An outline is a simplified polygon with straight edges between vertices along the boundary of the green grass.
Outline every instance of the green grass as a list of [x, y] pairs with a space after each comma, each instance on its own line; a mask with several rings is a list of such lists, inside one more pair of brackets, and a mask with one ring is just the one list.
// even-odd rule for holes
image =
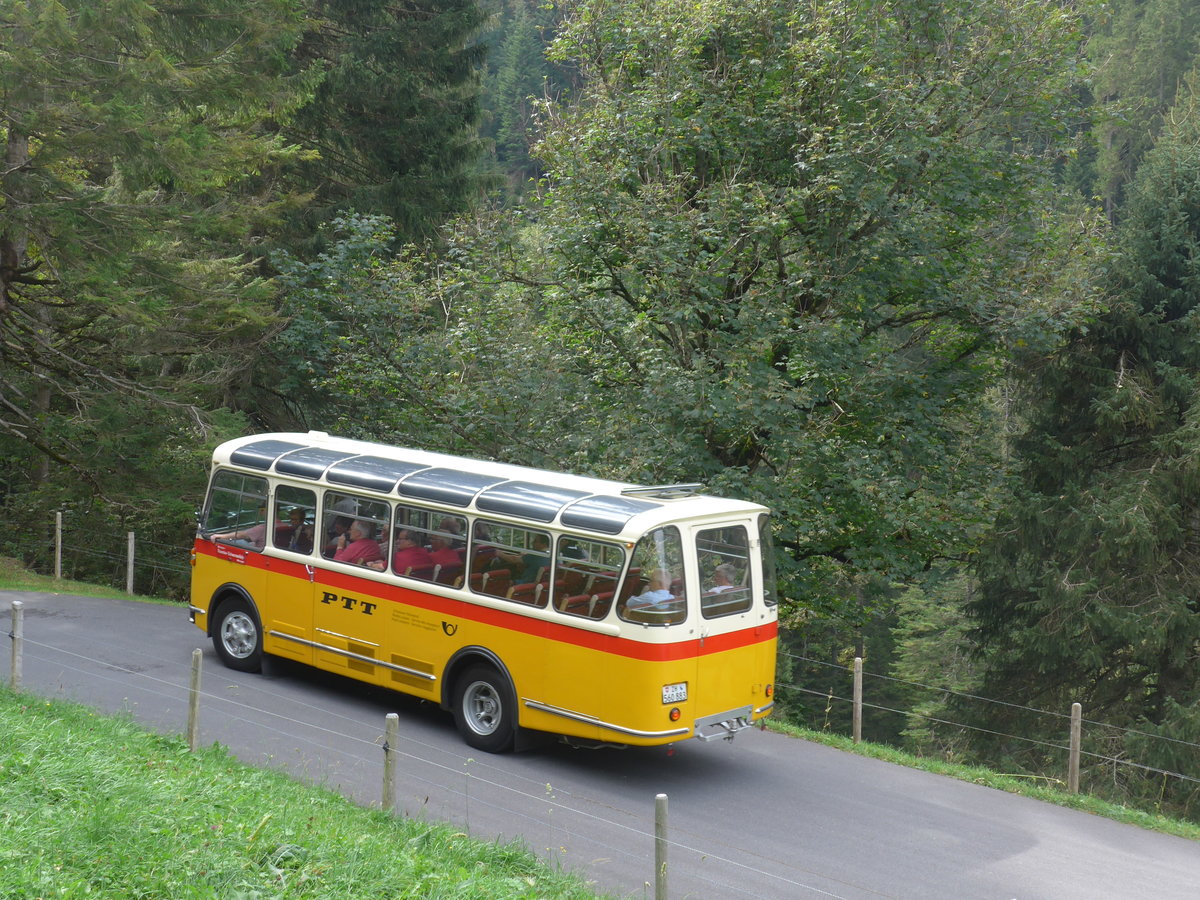
[[35, 573], [24, 568], [19, 561], [5, 557], [0, 557], [0, 590], [11, 591], [23, 591], [127, 599], [175, 605], [180, 605], [161, 598], [131, 595], [124, 591], [116, 588], [61, 579]]
[[291, 900], [295, 898], [416, 898], [464, 900], [502, 898], [592, 898], [597, 896], [578, 876], [553, 871], [521, 847], [476, 841], [454, 828], [415, 822], [357, 806], [334, 792], [302, 785], [281, 774], [248, 767], [217, 746], [191, 754], [182, 738], [157, 736], [124, 719], [107, 717], [75, 704], [42, 699], [3, 688], [0, 697], [0, 898], [137, 898], [141, 900]]

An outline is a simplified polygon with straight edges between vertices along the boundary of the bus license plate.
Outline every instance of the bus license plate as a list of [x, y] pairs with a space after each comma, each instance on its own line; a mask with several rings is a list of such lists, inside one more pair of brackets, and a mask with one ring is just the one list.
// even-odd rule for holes
[[670, 704], [683, 702], [687, 700], [687, 682], [670, 684], [663, 686], [663, 704]]

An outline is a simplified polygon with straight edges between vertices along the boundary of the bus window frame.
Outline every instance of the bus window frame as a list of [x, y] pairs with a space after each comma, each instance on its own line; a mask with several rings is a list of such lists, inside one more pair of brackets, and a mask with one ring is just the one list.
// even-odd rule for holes
[[[674, 595], [674, 599], [658, 605], [629, 608], [629, 602], [642, 596], [622, 587], [619, 600], [616, 606], [618, 618], [632, 624], [671, 626], [683, 624], [690, 616], [691, 605], [688, 594], [689, 550], [694, 551], [694, 542], [684, 542], [683, 530], [676, 523], [658, 526], [646, 532], [636, 541], [629, 554], [628, 563], [629, 569], [623, 576], [627, 582], [635, 565], [642, 562], [639, 554], [652, 552], [648, 548], [653, 547], [652, 565], [638, 564], [639, 575], [659, 569], [666, 570], [671, 576], [670, 582], [663, 589]], [[666, 550], [673, 534], [675, 547], [673, 551]], [[677, 587], [681, 591], [677, 594], [672, 588]], [[644, 579], [648, 588], [649, 576]], [[653, 540], [653, 546], [646, 543]]]
[[[231, 468], [218, 468], [214, 473], [208, 487], [199, 533], [212, 542], [260, 553], [271, 543], [266, 538], [271, 532], [271, 483], [267, 477]], [[236, 496], [240, 498], [236, 520], [232, 525], [214, 526], [210, 522], [217, 493]], [[218, 533], [231, 531], [235, 533], [260, 525], [264, 526], [263, 545], [259, 546], [249, 539], [225, 537]], [[217, 484], [226, 475], [237, 477], [242, 484], [237, 488]], [[245, 504], [246, 497], [255, 500], [251, 507], [253, 518], [249, 523], [242, 521], [248, 508]], [[252, 481], [261, 483], [262, 493], [253, 493], [245, 486]]]
[[[554, 561], [554, 540], [549, 532], [520, 524], [487, 517], [478, 516], [469, 520], [470, 532], [467, 556], [467, 575], [464, 583], [472, 593], [488, 598], [505, 600], [528, 607], [545, 608], [549, 601], [548, 590], [535, 590], [531, 599], [514, 596], [514, 591], [521, 586], [541, 583], [544, 578], [552, 577]], [[522, 561], [511, 565], [523, 565], [524, 556], [531, 553], [545, 557], [546, 563], [541, 569], [540, 577], [533, 582], [519, 582], [510, 565], [493, 565], [494, 560], [507, 554], [517, 554]], [[493, 529], [524, 533], [525, 546], [521, 547], [512, 542], [501, 541], [492, 535]], [[502, 593], [490, 592], [486, 589], [493, 575], [506, 570], [509, 577], [500, 583], [505, 585]], [[538, 537], [546, 540], [546, 549], [544, 553], [532, 549], [531, 542]], [[489, 561], [486, 566], [476, 566], [485, 552]], [[486, 537], [479, 537], [481, 527], [487, 531]], [[475, 578], [476, 574], [481, 576], [477, 584]]]
[[[699, 526], [692, 533], [692, 545], [696, 555], [697, 571], [701, 580], [700, 609], [702, 618], [710, 620], [750, 612], [754, 604], [754, 576], [751, 561], [753, 549], [751, 531], [745, 522]], [[703, 586], [710, 557], [722, 560], [718, 565], [729, 563], [730, 559], [741, 559], [741, 582], [724, 591], [707, 589]], [[719, 533], [740, 531], [743, 542], [739, 545], [726, 540], [721, 543], [723, 549], [717, 550], [717, 537], [710, 538], [708, 544], [704, 546], [704, 534]]]
[[[629, 560], [625, 547], [619, 543], [598, 540], [568, 532], [559, 533], [554, 558], [555, 562], [551, 580], [552, 604], [559, 613], [595, 622], [607, 618], [627, 578], [626, 570]], [[575, 544], [584, 544], [613, 551], [619, 555], [619, 563], [615, 566], [604, 565], [603, 561], [596, 563], [587, 558], [582, 559], [566, 556], [563, 545], [569, 542]], [[579, 593], [572, 593], [562, 576], [563, 570], [578, 571], [586, 577]], [[612, 589], [607, 591], [594, 591], [595, 579], [599, 577], [608, 577], [611, 573]], [[589, 568], [594, 569], [588, 575], [584, 572]], [[578, 570], [571, 563], [581, 564]], [[563, 586], [559, 595], [561, 581]]]

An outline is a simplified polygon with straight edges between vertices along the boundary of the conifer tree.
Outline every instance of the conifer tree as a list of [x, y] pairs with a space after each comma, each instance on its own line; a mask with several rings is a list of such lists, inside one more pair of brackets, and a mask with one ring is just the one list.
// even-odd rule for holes
[[[1200, 115], [1191, 93], [1171, 111], [1161, 142], [1147, 154], [1133, 184], [1111, 271], [1109, 310], [1092, 326], [1077, 330], [1064, 350], [1045, 362], [1026, 385], [1031, 419], [1015, 447], [1021, 479], [1016, 497], [981, 559], [982, 592], [972, 608], [988, 667], [982, 694], [1064, 713], [1078, 701], [1089, 718], [1195, 742], [1200, 739], [1200, 495], [1200, 177]], [[994, 730], [1033, 737], [1050, 733], [1061, 739], [1061, 724], [1031, 717], [1020, 724], [990, 722]], [[1150, 741], [1137, 757], [1178, 772], [1182, 745]], [[1022, 717], [1016, 706], [1003, 715]]]
[[302, 31], [301, 9], [295, 0], [209, 0], [204, 4], [110, 0], [31, 0], [0, 5], [0, 394], [0, 437], [43, 456], [78, 466], [88, 453], [91, 414], [111, 397], [128, 406], [153, 396], [184, 407], [216, 403], [244, 366], [246, 343], [259, 336], [269, 309], [264, 301], [269, 288], [249, 269], [258, 250], [250, 236], [274, 226], [292, 198], [276, 191], [239, 191], [249, 174], [290, 163], [299, 153], [262, 124], [286, 119], [311, 86], [304, 75], [289, 71], [288, 57]]
[[479, 111], [479, 70], [484, 50], [474, 39], [485, 18], [476, 0], [315, 0], [310, 4], [317, 18], [296, 56], [302, 65], [319, 64], [326, 73], [313, 98], [300, 111], [286, 131], [297, 143], [320, 154], [299, 173], [300, 183], [314, 195], [300, 223], [302, 235], [345, 212], [386, 215], [395, 222], [399, 240], [424, 238], [449, 217], [467, 207], [477, 191], [474, 164], [482, 148], [476, 130]]
[[1162, 126], [1164, 115], [1174, 102], [1181, 81], [1194, 64], [1200, 36], [1200, 3], [1195, 0], [1117, 0], [1108, 4], [1104, 14], [1097, 20], [1087, 53], [1095, 68], [1092, 86], [1100, 122], [1097, 128], [1096, 192], [1102, 199], [1111, 219], [1117, 218], [1127, 185]]

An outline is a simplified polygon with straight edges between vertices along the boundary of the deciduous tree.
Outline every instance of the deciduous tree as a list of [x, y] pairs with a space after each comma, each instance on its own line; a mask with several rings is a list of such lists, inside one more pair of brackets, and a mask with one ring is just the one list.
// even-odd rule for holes
[[520, 211], [463, 222], [440, 260], [407, 259], [388, 287], [405, 311], [388, 316], [374, 300], [341, 312], [340, 323], [360, 315], [325, 381], [340, 397], [379, 401], [354, 414], [377, 434], [645, 480], [706, 480], [713, 489], [764, 501], [776, 511], [793, 596], [816, 608], [868, 616], [875, 589], [965, 553], [984, 520], [996, 470], [985, 396], [1013, 347], [1051, 345], [1079, 309], [1087, 287], [1071, 260], [1090, 253], [1091, 226], [1085, 213], [1065, 217], [1049, 177], [1053, 160], [1067, 149], [1062, 121], [1069, 113], [1080, 43], [1076, 5], [987, 2], [801, 4], [769, 0], [618, 4], [580, 0], [568, 4], [556, 56], [579, 67], [585, 83], [570, 103], [546, 106], [537, 153], [546, 170], [544, 188]]

